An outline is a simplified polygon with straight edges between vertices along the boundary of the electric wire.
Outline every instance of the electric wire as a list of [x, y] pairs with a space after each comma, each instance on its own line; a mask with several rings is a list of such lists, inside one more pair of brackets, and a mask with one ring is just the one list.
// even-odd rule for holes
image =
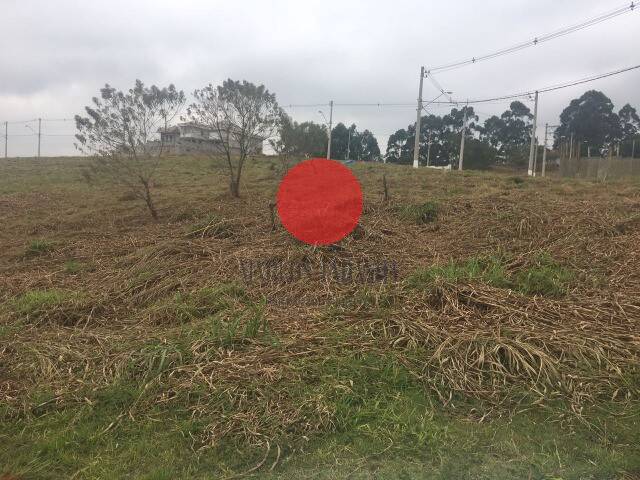
[[573, 33], [616, 17], [620, 15], [634, 11], [636, 6], [634, 0], [625, 5], [599, 15], [584, 21], [534, 38], [484, 55], [471, 57], [470, 59], [463, 60], [428, 68], [426, 73], [447, 71], [459, 68], [512, 53]]

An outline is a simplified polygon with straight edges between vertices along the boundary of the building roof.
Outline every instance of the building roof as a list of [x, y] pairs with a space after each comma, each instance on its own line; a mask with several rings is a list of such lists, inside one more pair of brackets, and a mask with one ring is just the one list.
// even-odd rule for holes
[[179, 133], [181, 127], [194, 127], [209, 131], [214, 131], [215, 129], [207, 125], [191, 121], [187, 122], [182, 122], [170, 127], [164, 128], [162, 127], [158, 129], [158, 133]]
[[[194, 127], [202, 129], [211, 132], [215, 132], [216, 129], [204, 124], [196, 122], [191, 121], [187, 122], [182, 122], [170, 127], [164, 128], [162, 127], [158, 129], [158, 133], [181, 133], [181, 127]], [[257, 136], [252, 136], [255, 140], [264, 141], [264, 138]], [[233, 127], [233, 129], [237, 130], [237, 127]]]
[[163, 128], [165, 127], [160, 127], [158, 130], [159, 133], [179, 133], [179, 127], [177, 126], [170, 126], [172, 127]]

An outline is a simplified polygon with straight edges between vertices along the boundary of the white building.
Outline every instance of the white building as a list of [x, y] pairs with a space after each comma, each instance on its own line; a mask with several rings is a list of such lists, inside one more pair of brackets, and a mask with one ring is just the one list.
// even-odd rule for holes
[[[161, 136], [159, 144], [163, 144], [163, 152], [176, 155], [187, 154], [205, 154], [218, 153], [223, 154], [224, 150], [219, 135], [218, 131], [207, 126], [193, 122], [184, 122], [168, 128], [161, 128], [158, 130]], [[263, 139], [259, 137], [253, 137], [250, 143], [249, 153], [254, 154], [263, 154]], [[239, 153], [239, 144], [234, 140], [233, 135], [228, 135], [229, 141], [232, 151]], [[226, 137], [225, 132], [223, 132], [223, 137]]]

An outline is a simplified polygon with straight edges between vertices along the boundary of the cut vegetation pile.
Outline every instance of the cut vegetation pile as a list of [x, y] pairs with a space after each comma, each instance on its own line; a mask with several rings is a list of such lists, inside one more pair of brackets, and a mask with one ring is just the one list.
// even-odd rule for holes
[[[446, 174], [379, 165], [355, 165], [354, 171], [362, 183], [366, 206], [358, 229], [338, 245], [316, 248], [301, 244], [272, 222], [270, 204], [279, 180], [270, 159], [258, 159], [249, 167], [244, 199], [226, 198], [224, 182], [216, 182], [205, 159], [166, 159], [157, 190], [159, 222], [149, 221], [139, 204], [116, 196], [105, 186], [89, 190], [78, 175], [82, 159], [63, 164], [5, 163], [0, 188], [1, 239], [0, 396], [2, 418], [0, 469], [25, 478], [99, 477], [200, 478], [258, 473], [262, 476], [320, 474], [337, 458], [337, 476], [371, 468], [372, 457], [387, 459], [373, 468], [387, 479], [427, 472], [435, 478], [579, 478], [584, 474], [607, 479], [639, 472], [640, 309], [640, 191], [636, 183], [608, 185], [540, 179], [533, 181], [488, 174]], [[15, 188], [10, 176], [32, 180], [33, 189]], [[386, 173], [390, 200], [383, 203], [381, 174]]]

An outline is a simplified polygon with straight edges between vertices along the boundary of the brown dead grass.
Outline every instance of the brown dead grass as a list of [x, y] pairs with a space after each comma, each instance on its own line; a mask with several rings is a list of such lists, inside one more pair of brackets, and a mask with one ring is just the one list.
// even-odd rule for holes
[[[288, 397], [286, 389], [270, 396], [267, 385], [305, 383], [305, 371], [294, 367], [297, 361], [321, 359], [330, 351], [350, 356], [358, 352], [391, 352], [446, 405], [462, 396], [499, 404], [517, 405], [525, 391], [527, 404], [562, 398], [570, 402], [575, 413], [600, 398], [637, 402], [637, 384], [630, 381], [640, 361], [640, 227], [636, 220], [640, 197], [637, 185], [626, 183], [610, 185], [542, 179], [517, 185], [504, 176], [483, 174], [447, 175], [392, 166], [358, 165], [355, 170], [363, 185], [366, 205], [359, 229], [336, 246], [317, 248], [296, 243], [280, 225], [272, 232], [269, 205], [278, 183], [274, 171], [254, 164], [248, 172], [242, 199], [232, 201], [214, 180], [203, 159], [183, 166], [178, 159], [167, 165], [157, 193], [162, 221], [152, 223], [141, 206], [121, 201], [105, 187], [87, 191], [75, 177], [32, 191], [0, 194], [0, 212], [3, 217], [0, 258], [1, 324], [6, 330], [0, 351], [0, 398], [18, 408], [28, 408], [30, 392], [46, 384], [59, 402], [82, 401], [83, 391], [99, 389], [134, 371], [145, 377], [144, 344], [181, 339], [189, 360], [170, 348], [164, 353], [165, 375], [149, 381], [166, 385], [145, 402], [170, 402], [178, 393], [204, 387], [201, 399], [191, 406], [194, 414], [219, 413], [219, 420], [207, 427], [208, 443], [232, 434], [259, 443], [271, 434], [294, 430], [301, 434], [331, 427], [332, 413], [321, 395], [300, 404]], [[399, 281], [367, 286], [340, 283], [312, 276], [290, 283], [266, 282], [244, 286], [250, 303], [266, 299], [265, 319], [278, 343], [249, 339], [240, 344], [223, 346], [205, 337], [182, 337], [185, 323], [165, 307], [177, 293], [188, 294], [208, 286], [242, 282], [241, 261], [273, 259], [286, 264], [392, 260], [398, 264]], [[576, 273], [576, 282], [564, 298], [533, 297], [476, 282], [442, 283], [425, 291], [405, 289], [403, 279], [417, 268], [482, 255], [506, 255], [514, 272], [542, 250]], [[33, 323], [17, 314], [10, 302], [25, 292], [53, 288], [82, 293], [82, 302], [53, 306]], [[414, 225], [396, 216], [397, 206], [430, 200], [439, 202], [437, 221], [424, 225]], [[41, 256], [27, 259], [22, 252], [32, 238], [54, 239], [59, 247]], [[69, 258], [92, 266], [78, 275], [65, 274], [63, 265]], [[386, 171], [392, 201], [382, 204], [382, 172]]]

